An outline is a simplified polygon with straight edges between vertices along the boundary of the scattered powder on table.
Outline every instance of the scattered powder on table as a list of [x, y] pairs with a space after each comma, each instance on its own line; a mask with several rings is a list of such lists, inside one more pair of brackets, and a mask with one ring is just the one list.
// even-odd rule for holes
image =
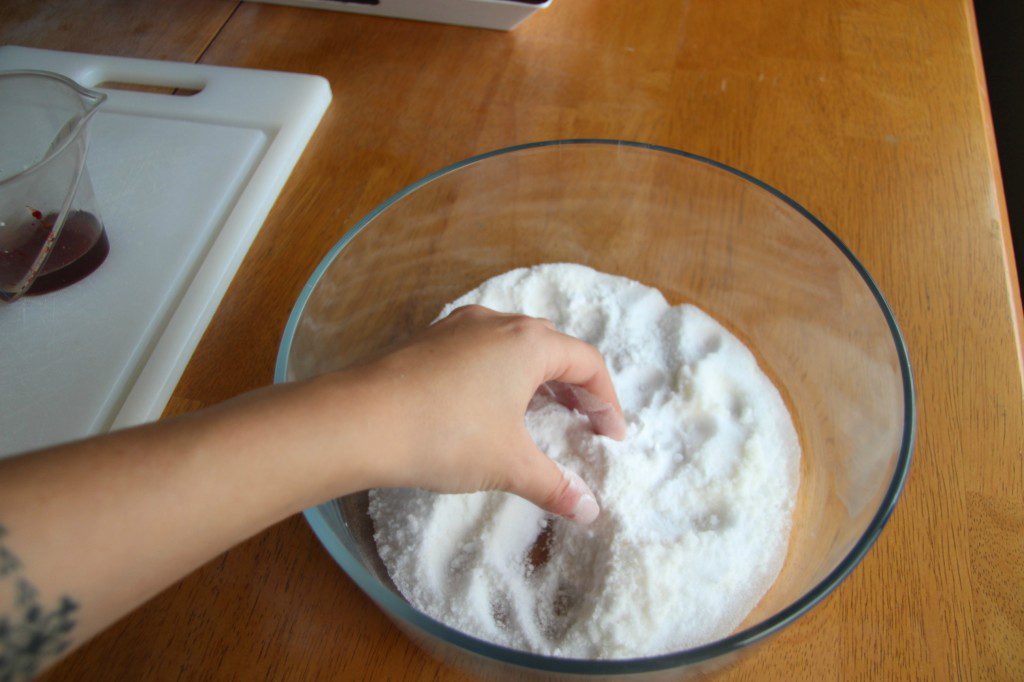
[[[563, 657], [616, 658], [655, 655], [699, 645], [731, 634], [769, 588], [784, 562], [798, 482], [800, 450], [794, 426], [778, 391], [758, 366], [751, 352], [716, 321], [693, 305], [669, 306], [659, 290], [575, 264], [549, 264], [514, 270], [492, 279], [444, 308], [442, 317], [458, 306], [475, 303], [497, 310], [548, 318], [562, 331], [596, 345], [606, 359], [629, 426], [622, 443], [593, 433], [586, 418], [538, 392], [526, 416], [527, 428], [543, 452], [580, 475], [594, 491], [603, 510], [593, 525], [584, 526], [547, 514], [523, 499], [501, 492], [443, 495], [414, 489], [372, 490], [369, 504], [379, 553], [399, 590], [415, 607], [442, 622], [480, 638], [514, 648]], [[534, 545], [546, 534], [548, 560], [537, 563]]]

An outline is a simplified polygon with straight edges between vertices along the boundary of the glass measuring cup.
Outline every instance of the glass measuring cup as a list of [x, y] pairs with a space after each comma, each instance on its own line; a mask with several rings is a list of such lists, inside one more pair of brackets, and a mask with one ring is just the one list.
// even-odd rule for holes
[[26, 294], [40, 294], [59, 289], [79, 281], [100, 266], [109, 252], [109, 243], [98, 212], [85, 164], [88, 123], [107, 95], [84, 88], [62, 75], [43, 71], [11, 71], [0, 73], [0, 300], [12, 301]]

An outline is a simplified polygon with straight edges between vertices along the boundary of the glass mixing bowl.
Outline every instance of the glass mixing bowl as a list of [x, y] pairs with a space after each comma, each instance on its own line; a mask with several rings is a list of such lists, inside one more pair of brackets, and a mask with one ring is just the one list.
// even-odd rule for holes
[[803, 451], [801, 484], [787, 558], [777, 581], [733, 635], [702, 646], [655, 657], [607, 660], [576, 660], [536, 655], [488, 643], [448, 627], [413, 609], [394, 587], [376, 551], [365, 493], [348, 496], [306, 511], [307, 519], [324, 546], [348, 574], [400, 628], [435, 655], [476, 674], [512, 676], [660, 675], [716, 668], [799, 617], [831, 592], [865, 555], [891, 514], [908, 472], [914, 429], [914, 396], [906, 349], [892, 312], [869, 274], [837, 236], [796, 202], [749, 175], [706, 158], [649, 144], [603, 140], [564, 140], [521, 145], [470, 158], [443, 169], [396, 193], [355, 225], [327, 254], [303, 289], [287, 324], [276, 365], [275, 382], [297, 380], [341, 368], [428, 325], [444, 305], [488, 278], [514, 268], [548, 262], [577, 262], [659, 288], [672, 305], [691, 301], [715, 317], [748, 344], [786, 399], [800, 435]]

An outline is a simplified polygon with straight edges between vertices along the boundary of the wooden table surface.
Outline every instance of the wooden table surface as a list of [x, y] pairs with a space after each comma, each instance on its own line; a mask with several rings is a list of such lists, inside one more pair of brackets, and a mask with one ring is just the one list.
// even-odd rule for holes
[[[358, 218], [402, 186], [450, 162], [494, 148], [548, 138], [605, 137], [641, 140], [696, 152], [745, 170], [796, 198], [837, 232], [877, 279], [906, 335], [918, 388], [918, 439], [907, 487], [887, 528], [861, 565], [824, 603], [722, 675], [722, 679], [1020, 679], [1024, 674], [1024, 415], [1019, 299], [971, 3], [960, 0], [608, 0], [558, 0], [511, 34], [231, 1], [12, 0], [0, 7], [0, 43], [321, 74], [330, 80], [335, 99], [258, 236], [171, 399], [169, 414], [205, 406], [270, 382], [276, 350], [290, 308], [317, 261]], [[423, 654], [392, 625], [335, 565], [300, 517], [292, 517], [218, 558], [118, 623], [58, 666], [49, 679], [464, 679]]]

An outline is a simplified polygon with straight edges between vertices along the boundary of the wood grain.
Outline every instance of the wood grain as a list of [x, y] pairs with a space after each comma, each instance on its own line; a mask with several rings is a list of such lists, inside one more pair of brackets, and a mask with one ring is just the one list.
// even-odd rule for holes
[[[332, 81], [334, 102], [240, 270], [174, 395], [170, 413], [207, 405], [271, 381], [274, 354], [291, 305], [317, 261], [357, 219], [400, 187], [450, 162], [493, 148], [546, 138], [609, 137], [643, 140], [704, 154], [754, 174], [796, 198], [841, 235], [878, 281], [906, 334], [918, 388], [919, 438], [906, 490], [887, 529], [863, 562], [826, 602], [723, 674], [722, 679], [1020, 679], [1024, 674], [1024, 385], [1006, 221], [970, 6], [961, 0], [714, 1], [638, 0], [631, 3], [560, 0], [511, 34], [242, 3], [204, 53], [204, 63], [319, 73]], [[420, 652], [344, 577], [297, 516], [230, 551], [129, 616], [56, 668], [50, 679], [255, 679], [464, 679]], [[225, 12], [211, 3], [145, 3], [145, 12], [161, 25], [144, 40], [118, 41], [112, 28], [78, 41], [96, 25], [87, 2], [0, 9], [0, 34], [13, 43], [190, 60]], [[108, 3], [106, 21], [134, 26], [143, 5]], [[31, 26], [35, 43], [11, 38]]]
[[239, 0], [176, 0], [172, 2], [140, 2], [133, 0], [90, 0], [70, 2], [65, 0], [5, 0], [0, 5], [0, 45], [15, 45], [86, 53], [193, 62], [197, 60], [239, 4]]

